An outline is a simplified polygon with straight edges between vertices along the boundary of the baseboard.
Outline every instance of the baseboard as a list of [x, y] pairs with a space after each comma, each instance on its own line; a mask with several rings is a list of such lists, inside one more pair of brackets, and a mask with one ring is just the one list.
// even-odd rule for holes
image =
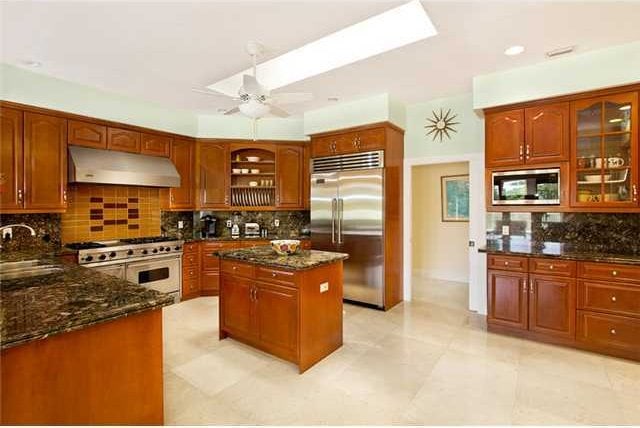
[[413, 269], [412, 273], [414, 276], [418, 276], [422, 278], [449, 281], [456, 282], [460, 282], [469, 283], [469, 275], [461, 275], [451, 272], [443, 271], [439, 270], [425, 269]]

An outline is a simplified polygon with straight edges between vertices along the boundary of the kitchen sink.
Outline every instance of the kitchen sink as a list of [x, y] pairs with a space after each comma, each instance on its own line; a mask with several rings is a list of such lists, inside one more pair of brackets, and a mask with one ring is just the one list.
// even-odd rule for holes
[[47, 261], [35, 259], [34, 260], [30, 260], [15, 262], [6, 262], [0, 263], [0, 280], [5, 280], [21, 278], [26, 278], [45, 275], [57, 272], [61, 272], [63, 270], [60, 265], [48, 263]]

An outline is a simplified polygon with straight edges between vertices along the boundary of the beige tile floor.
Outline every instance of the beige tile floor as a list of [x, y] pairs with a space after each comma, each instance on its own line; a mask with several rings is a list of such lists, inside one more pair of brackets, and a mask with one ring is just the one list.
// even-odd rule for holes
[[292, 365], [231, 340], [217, 341], [218, 298], [199, 298], [164, 309], [165, 363], [165, 419], [167, 424], [273, 424], [284, 425], [319, 424], [342, 425], [377, 424], [441, 425], [462, 424], [640, 424], [640, 364], [594, 354], [487, 333], [484, 329], [483, 318], [465, 310], [467, 298], [466, 284], [415, 278], [414, 301], [402, 304], [387, 313], [349, 305], [345, 305], [344, 346], [301, 376]]

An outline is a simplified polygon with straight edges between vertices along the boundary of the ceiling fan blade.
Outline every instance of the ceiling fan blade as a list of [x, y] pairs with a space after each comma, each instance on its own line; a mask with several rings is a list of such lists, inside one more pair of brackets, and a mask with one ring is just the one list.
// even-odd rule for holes
[[212, 90], [206, 89], [192, 88], [190, 89], [194, 92], [212, 96], [221, 97], [223, 97], [227, 99], [239, 100], [240, 99], [236, 96], [231, 96], [224, 93]]
[[229, 115], [234, 114], [240, 112], [239, 108], [237, 106], [235, 107], [230, 109], [224, 112], [224, 115]]
[[270, 99], [274, 102], [280, 104], [289, 104], [305, 102], [313, 100], [313, 94], [309, 93], [275, 93], [270, 95]]
[[290, 115], [288, 112], [281, 108], [272, 104], [269, 104], [270, 110], [269, 112], [274, 115], [280, 117], [289, 117]]
[[246, 93], [259, 96], [268, 94], [268, 91], [261, 85], [260, 85], [255, 77], [251, 75], [245, 74], [243, 77], [243, 81], [242, 88], [244, 91]]

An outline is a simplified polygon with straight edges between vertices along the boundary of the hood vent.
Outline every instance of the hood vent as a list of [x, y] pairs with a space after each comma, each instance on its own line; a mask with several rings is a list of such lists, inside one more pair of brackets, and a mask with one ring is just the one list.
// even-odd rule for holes
[[312, 172], [332, 172], [378, 168], [384, 167], [384, 151], [371, 151], [373, 152], [339, 155], [312, 159]]
[[180, 176], [174, 165], [168, 158], [146, 155], [121, 152], [89, 148], [77, 146], [69, 146], [69, 171], [68, 182], [83, 183], [128, 185], [159, 187], [180, 187]]

